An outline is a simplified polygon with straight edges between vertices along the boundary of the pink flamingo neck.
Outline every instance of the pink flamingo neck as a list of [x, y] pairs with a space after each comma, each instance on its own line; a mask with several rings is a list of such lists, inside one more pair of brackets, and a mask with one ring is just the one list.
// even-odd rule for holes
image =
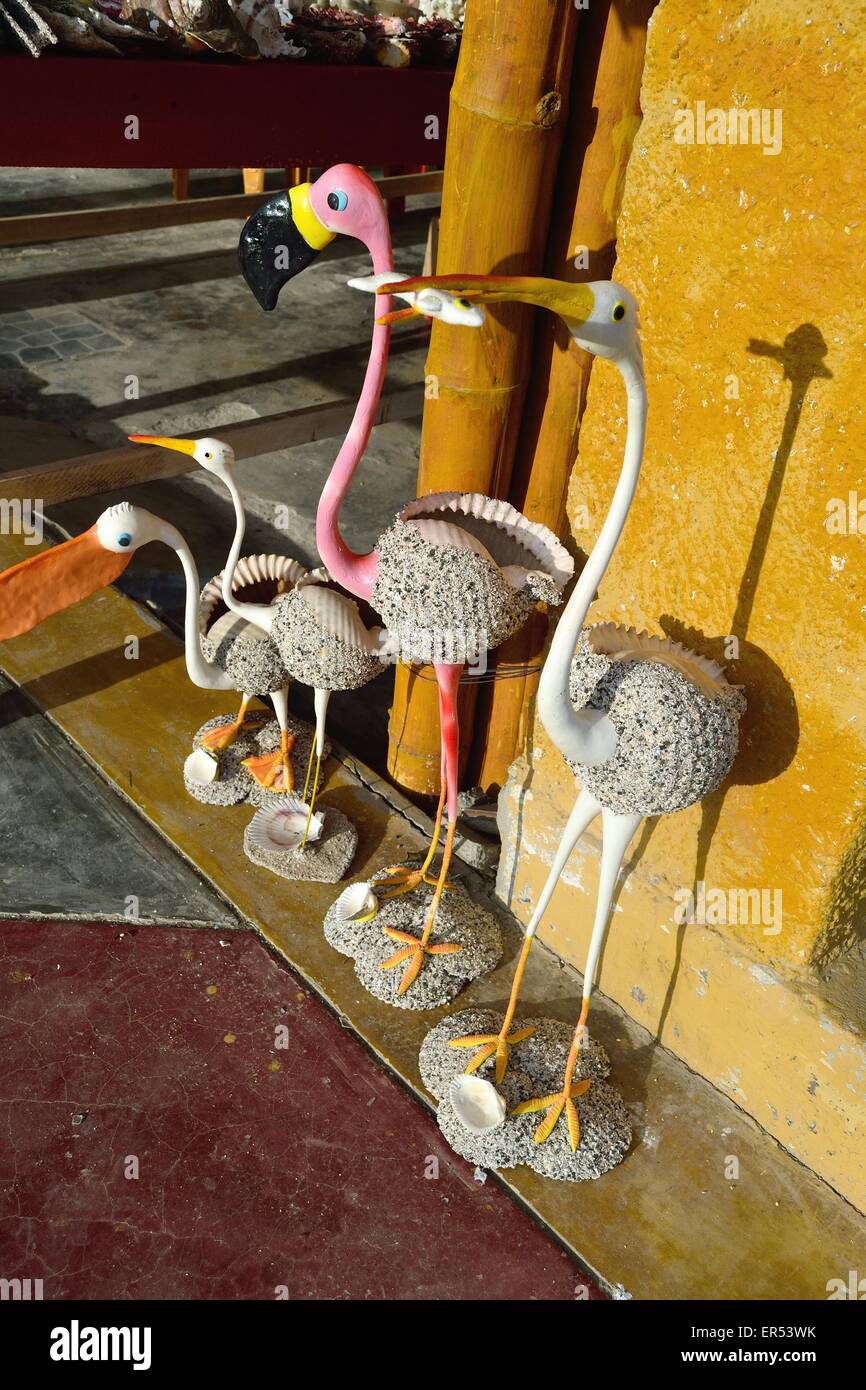
[[[316, 533], [317, 548], [324, 564], [334, 579], [357, 597], [369, 600], [376, 581], [379, 556], [375, 550], [364, 555], [353, 552], [342, 537], [339, 525], [339, 511], [357, 466], [367, 447], [376, 417], [389, 354], [390, 327], [376, 323], [373, 330], [371, 351], [362, 390], [351, 425], [321, 494], [317, 510]], [[373, 248], [373, 268], [375, 274], [394, 271], [389, 235], [380, 249]], [[383, 296], [376, 303], [376, 314], [387, 314], [393, 306], [392, 298]]]

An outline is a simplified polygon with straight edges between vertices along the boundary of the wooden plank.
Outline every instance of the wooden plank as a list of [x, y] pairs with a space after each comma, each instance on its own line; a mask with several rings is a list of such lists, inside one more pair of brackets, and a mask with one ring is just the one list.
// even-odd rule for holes
[[[0, 475], [0, 492], [3, 500], [31, 499], [45, 506], [193, 471], [198, 465], [187, 455], [162, 448], [129, 444], [115, 449], [27, 467], [17, 472]], [[348, 429], [356, 407], [355, 400], [341, 400], [220, 427], [218, 436], [231, 444], [240, 460], [300, 444], [344, 434]], [[412, 384], [381, 397], [376, 423], [419, 417], [423, 409], [423, 384]], [[206, 431], [198, 431], [196, 437], [202, 437]]]
[[443, 163], [453, 70], [421, 67], [390, 71], [378, 66], [330, 66], [304, 62], [240, 63], [210, 55], [207, 60], [107, 59], [65, 55], [40, 59], [0, 54], [0, 150], [6, 166], [121, 168], [284, 168], [287, 162], [322, 166], [339, 161], [410, 166]]
[[264, 192], [265, 184], [265, 168], [244, 168], [242, 171], [244, 193], [249, 195], [255, 193], [260, 194]]
[[[30, 245], [71, 239], [155, 229], [246, 216], [258, 207], [264, 197], [261, 192], [204, 198], [195, 198], [184, 201], [122, 206], [0, 218], [0, 246]], [[385, 198], [404, 197], [412, 194], [436, 192], [442, 189], [443, 175], [440, 171], [378, 179], [377, 184]]]
[[189, 180], [190, 170], [183, 168], [172, 168], [172, 195], [175, 200], [179, 201], [186, 200], [189, 196]]

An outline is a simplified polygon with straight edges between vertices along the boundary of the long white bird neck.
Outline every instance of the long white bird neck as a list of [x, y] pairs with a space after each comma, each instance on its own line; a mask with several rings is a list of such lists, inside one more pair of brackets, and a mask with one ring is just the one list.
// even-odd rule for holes
[[245, 514], [241, 496], [234, 479], [229, 472], [225, 471], [219, 475], [226, 486], [231, 498], [235, 513], [236, 525], [235, 534], [223, 572], [222, 591], [223, 600], [229, 610], [267, 633], [271, 633], [274, 611], [271, 606], [240, 602], [233, 596], [232, 587], [235, 573], [245, 535]]
[[647, 400], [642, 365], [639, 360], [618, 363], [627, 391], [627, 434], [622, 469], [604, 524], [555, 631], [539, 682], [538, 711], [542, 724], [556, 746], [572, 761], [594, 766], [613, 756], [616, 744], [615, 734], [605, 713], [591, 709], [574, 710], [569, 694], [569, 673], [576, 647], [589, 610], [621, 536], [636, 489], [644, 450], [647, 408]]
[[184, 623], [184, 641], [186, 665], [189, 677], [193, 684], [203, 689], [232, 689], [232, 682], [219, 667], [205, 659], [201, 649], [199, 632], [200, 583], [196, 564], [190, 549], [180, 532], [164, 521], [160, 538], [176, 552], [183, 569], [186, 589]]

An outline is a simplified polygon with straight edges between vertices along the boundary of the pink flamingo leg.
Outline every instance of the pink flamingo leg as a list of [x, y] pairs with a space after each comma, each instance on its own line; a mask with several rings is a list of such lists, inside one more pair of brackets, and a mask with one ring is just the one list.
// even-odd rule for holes
[[383, 963], [382, 969], [389, 969], [403, 962], [409, 962], [396, 992], [400, 995], [405, 994], [419, 974], [427, 955], [454, 953], [462, 949], [458, 943], [443, 943], [429, 944], [442, 895], [445, 889], [453, 851], [457, 819], [459, 734], [457, 696], [463, 665], [438, 664], [434, 667], [439, 689], [440, 725], [445, 783], [445, 806], [447, 814], [447, 829], [441, 866], [420, 939], [385, 927], [385, 932], [401, 944], [401, 949]]

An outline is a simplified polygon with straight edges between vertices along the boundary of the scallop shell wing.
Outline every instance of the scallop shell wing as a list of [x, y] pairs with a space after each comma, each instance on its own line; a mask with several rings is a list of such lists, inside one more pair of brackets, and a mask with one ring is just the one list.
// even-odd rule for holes
[[711, 697], [732, 689], [720, 664], [668, 638], [655, 636], [647, 632], [615, 623], [595, 625], [586, 632], [592, 651], [613, 661], [660, 661], [678, 670]]
[[[282, 581], [287, 588], [295, 588], [308, 578], [308, 571], [296, 561], [286, 556], [261, 554], [243, 557], [238, 561], [232, 583], [232, 593], [236, 594], [246, 587], [269, 580]], [[216, 607], [222, 603], [223, 570], [205, 585], [201, 592], [199, 607], [199, 631], [202, 636], [207, 634], [209, 621]]]
[[472, 517], [501, 529], [521, 544], [537, 561], [538, 571], [527, 571], [525, 581], [533, 588], [532, 580], [537, 576], [545, 589], [554, 588], [559, 595], [573, 575], [574, 561], [551, 530], [540, 523], [532, 522], [510, 504], [500, 499], [492, 499], [482, 494], [465, 494], [442, 492], [415, 499], [406, 506], [399, 515], [400, 521], [411, 521], [418, 516], [432, 511]]
[[378, 648], [381, 629], [368, 630], [362, 622], [357, 605], [351, 600], [334, 589], [312, 584], [306, 584], [301, 587], [300, 595], [315, 615], [317, 621], [322, 630], [351, 648], [370, 652]]

